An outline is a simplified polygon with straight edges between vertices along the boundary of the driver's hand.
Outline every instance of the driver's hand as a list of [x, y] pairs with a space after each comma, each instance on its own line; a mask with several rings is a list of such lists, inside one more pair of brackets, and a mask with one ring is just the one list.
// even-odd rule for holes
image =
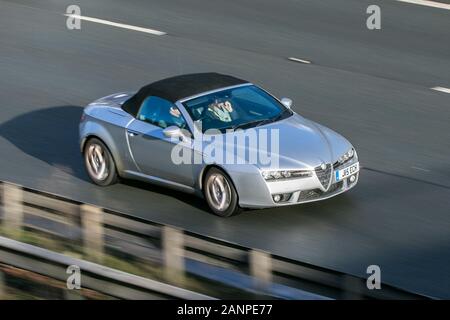
[[233, 112], [233, 108], [231, 103], [229, 101], [225, 101], [223, 105], [223, 108], [230, 113]]

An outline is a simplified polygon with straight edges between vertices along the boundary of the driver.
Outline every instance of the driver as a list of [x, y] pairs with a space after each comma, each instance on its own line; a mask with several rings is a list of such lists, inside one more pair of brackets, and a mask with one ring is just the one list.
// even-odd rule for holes
[[218, 100], [216, 100], [216, 101], [208, 106], [208, 111], [210, 115], [214, 118], [218, 119], [223, 122], [231, 122], [232, 120], [231, 113], [233, 112], [233, 108], [231, 102], [227, 100], [223, 102], [218, 102]]

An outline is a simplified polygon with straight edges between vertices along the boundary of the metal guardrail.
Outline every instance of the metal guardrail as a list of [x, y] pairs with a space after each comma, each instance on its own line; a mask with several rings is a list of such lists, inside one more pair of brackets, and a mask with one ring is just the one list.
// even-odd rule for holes
[[128, 299], [175, 299], [198, 300], [210, 300], [214, 298], [208, 296], [149, 279], [134, 275], [87, 261], [71, 257], [31, 245], [20, 242], [4, 237], [0, 237], [0, 259], [3, 263], [44, 275], [65, 282], [67, 278], [66, 270], [68, 266], [74, 265], [79, 267], [82, 272], [83, 287], [109, 294], [117, 298]]
[[[4, 182], [0, 184], [0, 218], [6, 229], [25, 229], [32, 230], [77, 243], [84, 248], [85, 254], [92, 254], [93, 259], [101, 259], [101, 252], [107, 252], [144, 261], [155, 262], [164, 265], [167, 279], [173, 280], [183, 272], [196, 273], [195, 269], [189, 269], [189, 261], [198, 262], [216, 272], [232, 272], [236, 275], [246, 277], [250, 284], [244, 289], [255, 292], [262, 292], [275, 297], [290, 298], [299, 298], [299, 294], [292, 296], [274, 293], [273, 284], [279, 284], [278, 291], [289, 292], [288, 288], [295, 288], [305, 293], [304, 298], [397, 299], [423, 299], [428, 297], [383, 284], [381, 290], [368, 290], [366, 284], [366, 279], [292, 260], [261, 251], [220, 240], [207, 237], [187, 231], [145, 220], [119, 212], [101, 208], [71, 200], [60, 196]], [[309, 297], [307, 292], [317, 294]], [[201, 276], [209, 278], [204, 272]]]

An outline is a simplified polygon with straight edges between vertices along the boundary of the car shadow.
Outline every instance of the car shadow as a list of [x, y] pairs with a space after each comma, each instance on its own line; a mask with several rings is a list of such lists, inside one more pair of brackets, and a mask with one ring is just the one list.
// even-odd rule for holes
[[0, 135], [18, 148], [23, 152], [80, 179], [88, 181], [88, 178], [82, 166], [82, 159], [78, 143], [78, 124], [84, 108], [80, 106], [66, 105], [37, 110], [20, 115], [0, 125]]
[[[84, 108], [80, 106], [69, 105], [45, 108], [22, 114], [12, 119], [0, 124], [0, 136], [4, 138], [26, 154], [49, 164], [76, 178], [87, 182], [91, 182], [85, 170], [81, 153], [79, 147], [78, 126]], [[122, 179], [121, 183], [126, 186], [142, 189], [168, 196], [174, 197], [198, 209], [207, 211], [208, 209], [202, 199], [195, 196], [177, 191], [143, 182], [126, 179]]]
[[183, 192], [154, 184], [141, 181], [121, 178], [120, 183], [127, 186], [140, 189], [145, 190], [163, 195], [169, 196], [183, 202], [188, 205], [202, 211], [209, 212], [209, 209], [207, 205], [205, 200], [195, 195]]

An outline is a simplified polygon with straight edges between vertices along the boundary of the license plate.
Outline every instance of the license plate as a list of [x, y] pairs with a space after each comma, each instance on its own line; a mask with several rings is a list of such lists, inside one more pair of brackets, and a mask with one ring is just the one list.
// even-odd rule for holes
[[359, 170], [359, 162], [352, 164], [352, 165], [340, 170], [335, 171], [335, 178], [336, 182], [337, 182], [350, 176], [358, 172]]

